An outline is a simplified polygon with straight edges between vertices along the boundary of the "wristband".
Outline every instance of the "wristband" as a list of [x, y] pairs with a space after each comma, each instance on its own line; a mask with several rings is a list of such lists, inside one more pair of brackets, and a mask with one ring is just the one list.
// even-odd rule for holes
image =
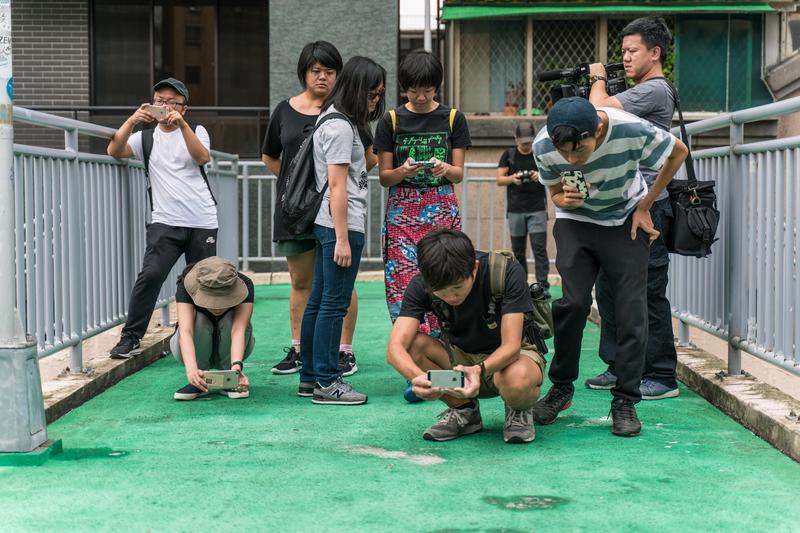
[[243, 370], [243, 361], [235, 361], [230, 364], [232, 370], [233, 368], [234, 365], [239, 365], [239, 371]]

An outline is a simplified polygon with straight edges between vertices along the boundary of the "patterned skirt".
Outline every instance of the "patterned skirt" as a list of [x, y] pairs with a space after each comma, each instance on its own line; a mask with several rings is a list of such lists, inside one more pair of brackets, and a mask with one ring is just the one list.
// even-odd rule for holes
[[[461, 230], [461, 221], [457, 199], [452, 184], [427, 188], [393, 187], [389, 189], [386, 212], [382, 232], [384, 269], [387, 305], [392, 322], [396, 320], [399, 314], [405, 289], [418, 270], [416, 252], [416, 244], [421, 238], [434, 229], [441, 226]], [[427, 313], [419, 329], [421, 333], [438, 336], [440, 331], [438, 321], [433, 313]]]

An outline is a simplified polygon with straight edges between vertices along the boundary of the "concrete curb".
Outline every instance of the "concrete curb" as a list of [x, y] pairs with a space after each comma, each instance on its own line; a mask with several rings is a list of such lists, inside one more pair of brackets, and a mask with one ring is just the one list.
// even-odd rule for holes
[[[732, 376], [727, 374], [727, 366], [723, 361], [707, 352], [696, 348], [678, 346], [677, 351], [678, 355], [677, 376], [679, 380], [710, 403], [780, 451], [800, 463], [800, 402], [777, 389], [747, 374]], [[600, 319], [596, 304], [593, 304], [589, 317], [592, 322], [599, 325]]]
[[63, 378], [65, 385], [45, 395], [45, 411], [47, 425], [51, 423], [104, 391], [123, 379], [131, 375], [161, 358], [163, 352], [169, 349], [168, 342], [175, 328], [160, 328], [145, 335], [141, 343], [141, 353], [129, 359], [123, 360], [103, 359], [100, 364], [94, 367], [88, 375], [68, 375]]

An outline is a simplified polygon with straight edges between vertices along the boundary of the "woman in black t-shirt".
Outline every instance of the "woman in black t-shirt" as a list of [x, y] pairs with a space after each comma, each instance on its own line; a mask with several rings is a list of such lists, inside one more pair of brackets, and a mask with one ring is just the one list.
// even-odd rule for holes
[[[304, 46], [298, 61], [297, 73], [303, 92], [278, 104], [272, 112], [266, 135], [262, 147], [262, 160], [273, 175], [280, 177], [277, 184], [277, 198], [281, 197], [284, 187], [283, 178], [307, 134], [311, 132], [320, 113], [321, 104], [331, 92], [337, 76], [344, 64], [338, 51], [332, 44], [325, 41], [317, 41]], [[273, 239], [277, 244], [278, 253], [286, 257], [291, 280], [290, 305], [291, 347], [285, 349], [286, 356], [271, 369], [274, 374], [289, 374], [297, 372], [301, 366], [300, 351], [300, 326], [309, 296], [314, 272], [316, 242], [313, 235], [292, 235], [283, 228], [280, 202], [275, 202], [273, 217]], [[343, 324], [340, 351], [340, 366], [345, 376], [355, 373], [357, 368], [352, 348], [352, 341], [358, 308], [355, 290], [352, 295], [351, 304]], [[373, 144], [368, 131], [360, 131], [362, 143], [367, 147]], [[367, 169], [373, 168], [377, 161], [371, 150], [365, 150], [373, 159], [367, 158]]]

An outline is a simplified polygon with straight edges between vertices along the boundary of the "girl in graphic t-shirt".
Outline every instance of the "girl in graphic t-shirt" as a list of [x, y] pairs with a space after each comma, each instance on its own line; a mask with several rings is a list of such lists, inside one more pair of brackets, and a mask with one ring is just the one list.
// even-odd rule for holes
[[[378, 155], [381, 185], [389, 188], [386, 212], [383, 229], [383, 255], [387, 304], [391, 319], [395, 321], [400, 311], [404, 290], [417, 271], [416, 243], [431, 230], [442, 226], [460, 230], [461, 220], [453, 184], [461, 182], [466, 149], [471, 145], [467, 122], [463, 114], [433, 99], [443, 80], [443, 69], [438, 57], [421, 50], [410, 53], [399, 67], [398, 80], [409, 101], [383, 116], [376, 128], [374, 148]], [[421, 333], [439, 335], [439, 326], [435, 316], [429, 312], [420, 326]], [[428, 162], [425, 166], [412, 164], [412, 162]]]

